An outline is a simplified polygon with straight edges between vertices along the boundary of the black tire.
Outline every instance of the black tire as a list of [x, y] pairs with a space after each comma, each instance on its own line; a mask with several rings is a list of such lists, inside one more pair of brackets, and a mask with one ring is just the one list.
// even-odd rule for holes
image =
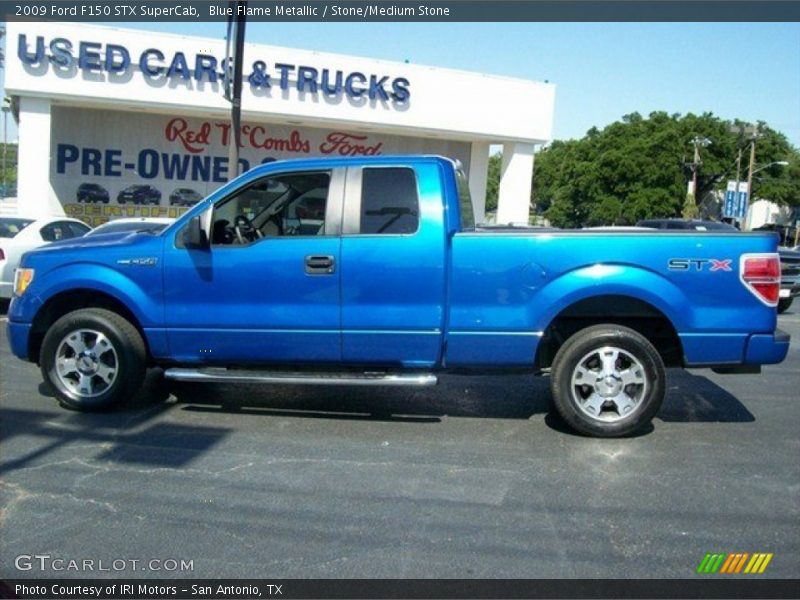
[[[145, 377], [147, 356], [144, 340], [136, 327], [123, 317], [111, 311], [97, 308], [88, 308], [74, 311], [62, 316], [48, 330], [43, 341], [40, 354], [40, 367], [43, 378], [63, 406], [75, 410], [88, 412], [107, 410], [130, 400], [140, 388]], [[82, 395], [65, 383], [57, 371], [56, 356], [66, 337], [79, 331], [92, 331], [102, 333], [113, 349], [113, 381], [102, 390], [104, 382], [91, 377], [100, 389], [95, 395]], [[74, 376], [81, 375], [75, 370]]]
[[786, 298], [780, 299], [778, 304], [777, 311], [780, 314], [785, 313], [791, 306], [794, 298]]
[[[583, 434], [595, 437], [618, 437], [632, 434], [649, 423], [661, 407], [665, 394], [665, 371], [663, 361], [655, 348], [644, 336], [627, 327], [609, 324], [588, 327], [576, 333], [565, 342], [557, 352], [551, 368], [551, 389], [555, 406], [559, 414], [570, 427]], [[591, 385], [578, 386], [573, 390], [572, 379], [580, 363], [589, 364], [584, 362], [595, 351], [605, 347], [623, 350], [616, 364], [627, 364], [625, 369], [634, 368], [644, 383], [624, 385], [618, 380], [616, 384], [620, 393], [632, 392], [639, 397], [630, 413], [623, 415], [621, 410], [609, 409], [616, 406], [611, 397], [604, 403], [598, 416], [588, 415], [579, 402], [581, 394], [591, 395], [596, 389]], [[606, 379], [598, 372], [597, 378], [591, 380], [598, 386], [604, 386]], [[608, 388], [602, 388], [612, 394], [612, 381]], [[631, 364], [630, 357], [638, 361], [638, 365]], [[598, 363], [601, 358], [599, 351], [597, 355]], [[579, 382], [584, 375], [577, 375]], [[609, 356], [615, 356], [610, 352], [605, 352]], [[593, 397], [603, 397], [602, 393]]]

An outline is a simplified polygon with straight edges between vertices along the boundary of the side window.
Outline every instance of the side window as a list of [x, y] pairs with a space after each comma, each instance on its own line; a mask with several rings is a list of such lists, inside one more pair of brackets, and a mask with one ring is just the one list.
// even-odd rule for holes
[[43, 240], [47, 242], [53, 242], [74, 237], [68, 227], [69, 226], [69, 222], [60, 221], [62, 222], [55, 222], [45, 226], [40, 230], [40, 234]]
[[419, 223], [419, 206], [416, 176], [414, 170], [407, 168], [363, 168], [362, 173], [362, 183], [360, 229], [360, 234], [411, 234], [417, 231]]
[[308, 236], [325, 235], [325, 218], [330, 180], [330, 172], [307, 172], [301, 173], [281, 174], [264, 178], [256, 181], [215, 206], [212, 218], [211, 240], [213, 245], [246, 245], [266, 237]]
[[50, 224], [45, 226], [40, 229], [40, 235], [43, 241], [48, 242], [56, 241], [55, 240], [54, 224]]
[[67, 222], [66, 225], [70, 233], [70, 237], [81, 237], [91, 230], [88, 226], [80, 223], [72, 222]]

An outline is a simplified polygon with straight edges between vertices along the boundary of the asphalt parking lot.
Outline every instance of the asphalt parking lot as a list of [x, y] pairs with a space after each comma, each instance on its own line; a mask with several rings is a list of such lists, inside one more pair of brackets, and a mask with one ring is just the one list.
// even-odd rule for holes
[[[794, 338], [787, 361], [755, 375], [718, 376], [708, 371], [671, 371], [668, 397], [651, 430], [631, 439], [597, 440], [570, 434], [548, 411], [548, 380], [526, 376], [444, 377], [437, 388], [418, 390], [307, 387], [197, 386], [167, 387], [154, 371], [143, 394], [128, 408], [109, 414], [76, 414], [60, 408], [43, 387], [37, 367], [10, 356], [4, 330], [0, 344], [0, 578], [63, 576], [220, 577], [390, 577], [627, 578], [691, 577], [706, 552], [774, 552], [765, 577], [797, 577], [800, 569], [800, 310], [797, 306], [779, 320]], [[29, 571], [16, 570], [17, 556], [38, 554], [68, 560], [127, 561], [121, 572], [54, 571], [34, 563]], [[171, 559], [192, 561], [192, 571], [154, 570]]]

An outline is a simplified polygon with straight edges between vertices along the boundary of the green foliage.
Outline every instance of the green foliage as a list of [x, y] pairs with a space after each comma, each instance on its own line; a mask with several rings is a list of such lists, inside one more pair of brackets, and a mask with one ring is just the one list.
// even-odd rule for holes
[[[4, 179], [8, 186], [14, 186], [17, 181], [17, 148], [16, 144], [8, 144], [5, 149], [6, 155], [6, 167], [4, 173], [2, 167], [2, 162], [0, 162], [0, 188]], [[0, 158], [4, 150], [2, 142], [0, 145]]]
[[497, 207], [498, 194], [500, 177], [502, 162], [502, 156], [499, 152], [489, 157], [487, 186], [486, 199], [486, 212], [492, 212], [496, 211]]
[[[581, 140], [556, 141], [536, 154], [532, 197], [538, 212], [545, 214], [555, 226], [566, 227], [632, 224], [643, 218], [674, 217], [684, 214], [696, 214], [697, 204], [686, 201], [687, 183], [691, 177], [692, 139], [697, 136], [709, 138], [713, 143], [701, 149], [701, 165], [698, 172], [697, 198], [702, 199], [711, 192], [724, 189], [728, 179], [735, 179], [735, 161], [739, 147], [743, 149], [742, 180], [746, 179], [748, 141], [730, 132], [731, 122], [716, 117], [709, 113], [680, 115], [654, 111], [646, 119], [637, 113], [630, 114], [602, 130], [593, 127]], [[800, 204], [800, 152], [789, 144], [785, 136], [760, 122], [761, 138], [756, 142], [757, 165], [784, 160], [790, 161], [789, 167], [775, 166], [760, 172], [754, 178], [754, 197], [796, 205]]]
[[695, 195], [691, 193], [687, 193], [681, 216], [685, 219], [694, 219], [698, 218], [700, 212], [696, 202]]

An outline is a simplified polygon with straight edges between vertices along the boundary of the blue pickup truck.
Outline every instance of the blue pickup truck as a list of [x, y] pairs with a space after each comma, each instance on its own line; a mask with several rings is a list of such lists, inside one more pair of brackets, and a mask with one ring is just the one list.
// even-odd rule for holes
[[484, 373], [501, 369], [549, 374], [555, 407], [570, 426], [584, 434], [609, 437], [628, 434], [648, 423], [657, 412], [665, 395], [665, 367], [710, 367], [722, 372], [758, 372], [761, 365], [784, 360], [790, 338], [775, 327], [781, 273], [775, 234], [564, 230], [475, 224], [465, 176], [457, 162], [434, 156], [285, 160], [260, 166], [223, 186], [162, 232], [110, 234], [54, 244], [26, 253], [16, 274], [15, 295], [9, 309], [8, 335], [15, 356], [39, 363], [44, 378], [64, 406], [80, 410], [104, 409], [129, 399], [138, 389], [147, 366], [162, 366], [167, 378], [179, 381], [416, 386], [436, 384], [439, 372]]

